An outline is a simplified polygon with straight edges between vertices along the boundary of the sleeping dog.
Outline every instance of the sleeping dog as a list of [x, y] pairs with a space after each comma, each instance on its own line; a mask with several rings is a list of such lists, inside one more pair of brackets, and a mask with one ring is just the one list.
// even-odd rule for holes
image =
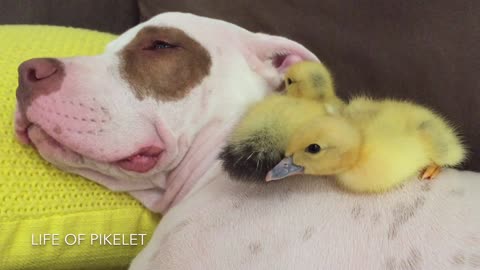
[[132, 269], [480, 269], [480, 173], [445, 170], [434, 183], [413, 181], [387, 194], [375, 195], [352, 194], [339, 189], [327, 178], [305, 177], [265, 185], [231, 181], [221, 167], [217, 157], [230, 131], [248, 106], [281, 87], [283, 74], [290, 65], [302, 60], [319, 61], [316, 57], [302, 45], [282, 37], [250, 32], [227, 22], [181, 13], [164, 13], [127, 31], [109, 44], [103, 54], [92, 57], [34, 59], [24, 62], [19, 68], [19, 81], [15, 127], [18, 140], [35, 146], [42, 157], [61, 169], [81, 175], [113, 190], [129, 192], [151, 210], [165, 214], [149, 244], [131, 264]]

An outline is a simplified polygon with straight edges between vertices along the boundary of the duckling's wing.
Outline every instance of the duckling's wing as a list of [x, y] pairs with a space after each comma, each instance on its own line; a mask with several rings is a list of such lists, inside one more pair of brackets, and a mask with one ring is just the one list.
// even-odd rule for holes
[[432, 110], [420, 105], [405, 101], [386, 100], [382, 102], [381, 112], [388, 112], [388, 116], [395, 120], [395, 131], [406, 136], [415, 135], [420, 141], [423, 146], [427, 156], [432, 162], [440, 166], [454, 166], [462, 162], [465, 157], [465, 149], [458, 135], [453, 127], [443, 118]]
[[295, 130], [320, 114], [326, 114], [324, 108], [314, 101], [284, 96], [272, 96], [254, 106], [249, 111], [236, 127], [226, 145], [220, 155], [224, 169], [228, 172], [233, 179], [252, 181], [264, 181], [267, 174], [271, 169], [283, 159], [288, 142]]
[[431, 117], [418, 123], [417, 129], [422, 140], [426, 141], [427, 150], [433, 162], [441, 166], [456, 166], [464, 160], [466, 153], [464, 146], [463, 146], [459, 137], [453, 127], [450, 126], [445, 120], [431, 112]]
[[283, 136], [280, 130], [273, 127], [265, 127], [267, 128], [256, 130], [252, 130], [251, 134], [239, 139], [230, 142], [225, 146], [220, 154], [223, 168], [228, 172], [232, 179], [248, 181], [264, 181], [266, 175], [275, 165], [283, 159], [284, 155], [284, 147]]

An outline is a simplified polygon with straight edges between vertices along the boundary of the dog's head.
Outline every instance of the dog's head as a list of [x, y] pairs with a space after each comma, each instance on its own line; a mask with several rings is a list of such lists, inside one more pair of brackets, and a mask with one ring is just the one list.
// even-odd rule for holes
[[130, 191], [157, 188], [163, 193], [173, 185], [179, 192], [181, 184], [174, 184], [180, 178], [188, 178], [185, 172], [173, 172], [179, 168], [190, 169], [199, 167], [202, 160], [208, 160], [204, 145], [208, 147], [211, 153], [216, 154], [212, 149], [220, 149], [223, 137], [216, 134], [228, 132], [229, 124], [235, 121], [249, 105], [281, 86], [283, 73], [290, 65], [300, 60], [316, 60], [315, 56], [302, 46], [285, 38], [250, 32], [237, 26], [222, 21], [181, 13], [164, 13], [127, 31], [107, 46], [103, 54], [92, 57], [79, 57], [60, 59], [32, 59], [19, 66], [19, 86], [17, 90], [16, 133], [20, 141], [33, 144], [44, 158], [62, 169], [83, 175], [113, 189]]

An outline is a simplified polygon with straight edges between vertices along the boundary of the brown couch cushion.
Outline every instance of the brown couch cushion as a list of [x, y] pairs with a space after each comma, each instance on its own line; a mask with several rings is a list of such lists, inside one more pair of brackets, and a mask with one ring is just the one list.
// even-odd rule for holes
[[139, 23], [139, 14], [136, 0], [124, 0], [120, 1], [114, 0], [77, 0], [73, 1], [57, 0], [0, 0], [0, 24], [44, 24], [68, 26], [86, 28], [115, 33], [121, 33]]
[[321, 60], [329, 66], [335, 76], [339, 94], [344, 97], [363, 92], [378, 97], [391, 97], [409, 99], [427, 105], [441, 113], [449, 120], [457, 125], [471, 151], [469, 159], [464, 168], [480, 171], [480, 76], [476, 73], [480, 72], [480, 0], [452, 0], [424, 1], [409, 0], [397, 1], [371, 0], [297, 0], [293, 1], [255, 0], [235, 1], [213, 0], [204, 1], [190, 0], [139, 0], [141, 18], [146, 19], [164, 11], [182, 11], [229, 21], [253, 31], [260, 31], [289, 37], [305, 45], [318, 55]]

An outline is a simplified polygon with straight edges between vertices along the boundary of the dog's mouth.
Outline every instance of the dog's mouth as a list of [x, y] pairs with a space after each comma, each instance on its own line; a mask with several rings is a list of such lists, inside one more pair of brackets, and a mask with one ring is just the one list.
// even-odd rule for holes
[[126, 158], [117, 161], [112, 163], [117, 165], [123, 169], [129, 171], [144, 173], [149, 171], [156, 166], [161, 156], [164, 151], [163, 149], [155, 146], [146, 147], [141, 149], [136, 153]]
[[[16, 138], [22, 143], [31, 145], [40, 150], [35, 144], [36, 139], [32, 139], [32, 130], [35, 134], [33, 136], [40, 137], [40, 140], [46, 143], [47, 147], [50, 148], [49, 152], [61, 153], [63, 159], [68, 160], [67, 156], [76, 160], [80, 160], [83, 155], [73, 150], [66, 145], [60, 142], [53, 137], [40, 126], [21, 118], [21, 122], [17, 117], [16, 126]], [[126, 171], [141, 173], [145, 173], [153, 169], [157, 164], [163, 155], [164, 151], [164, 148], [156, 146], [148, 146], [141, 148], [125, 158], [117, 159], [111, 161], [99, 160], [91, 157], [87, 157], [96, 161], [110, 164], [118, 167]]]

